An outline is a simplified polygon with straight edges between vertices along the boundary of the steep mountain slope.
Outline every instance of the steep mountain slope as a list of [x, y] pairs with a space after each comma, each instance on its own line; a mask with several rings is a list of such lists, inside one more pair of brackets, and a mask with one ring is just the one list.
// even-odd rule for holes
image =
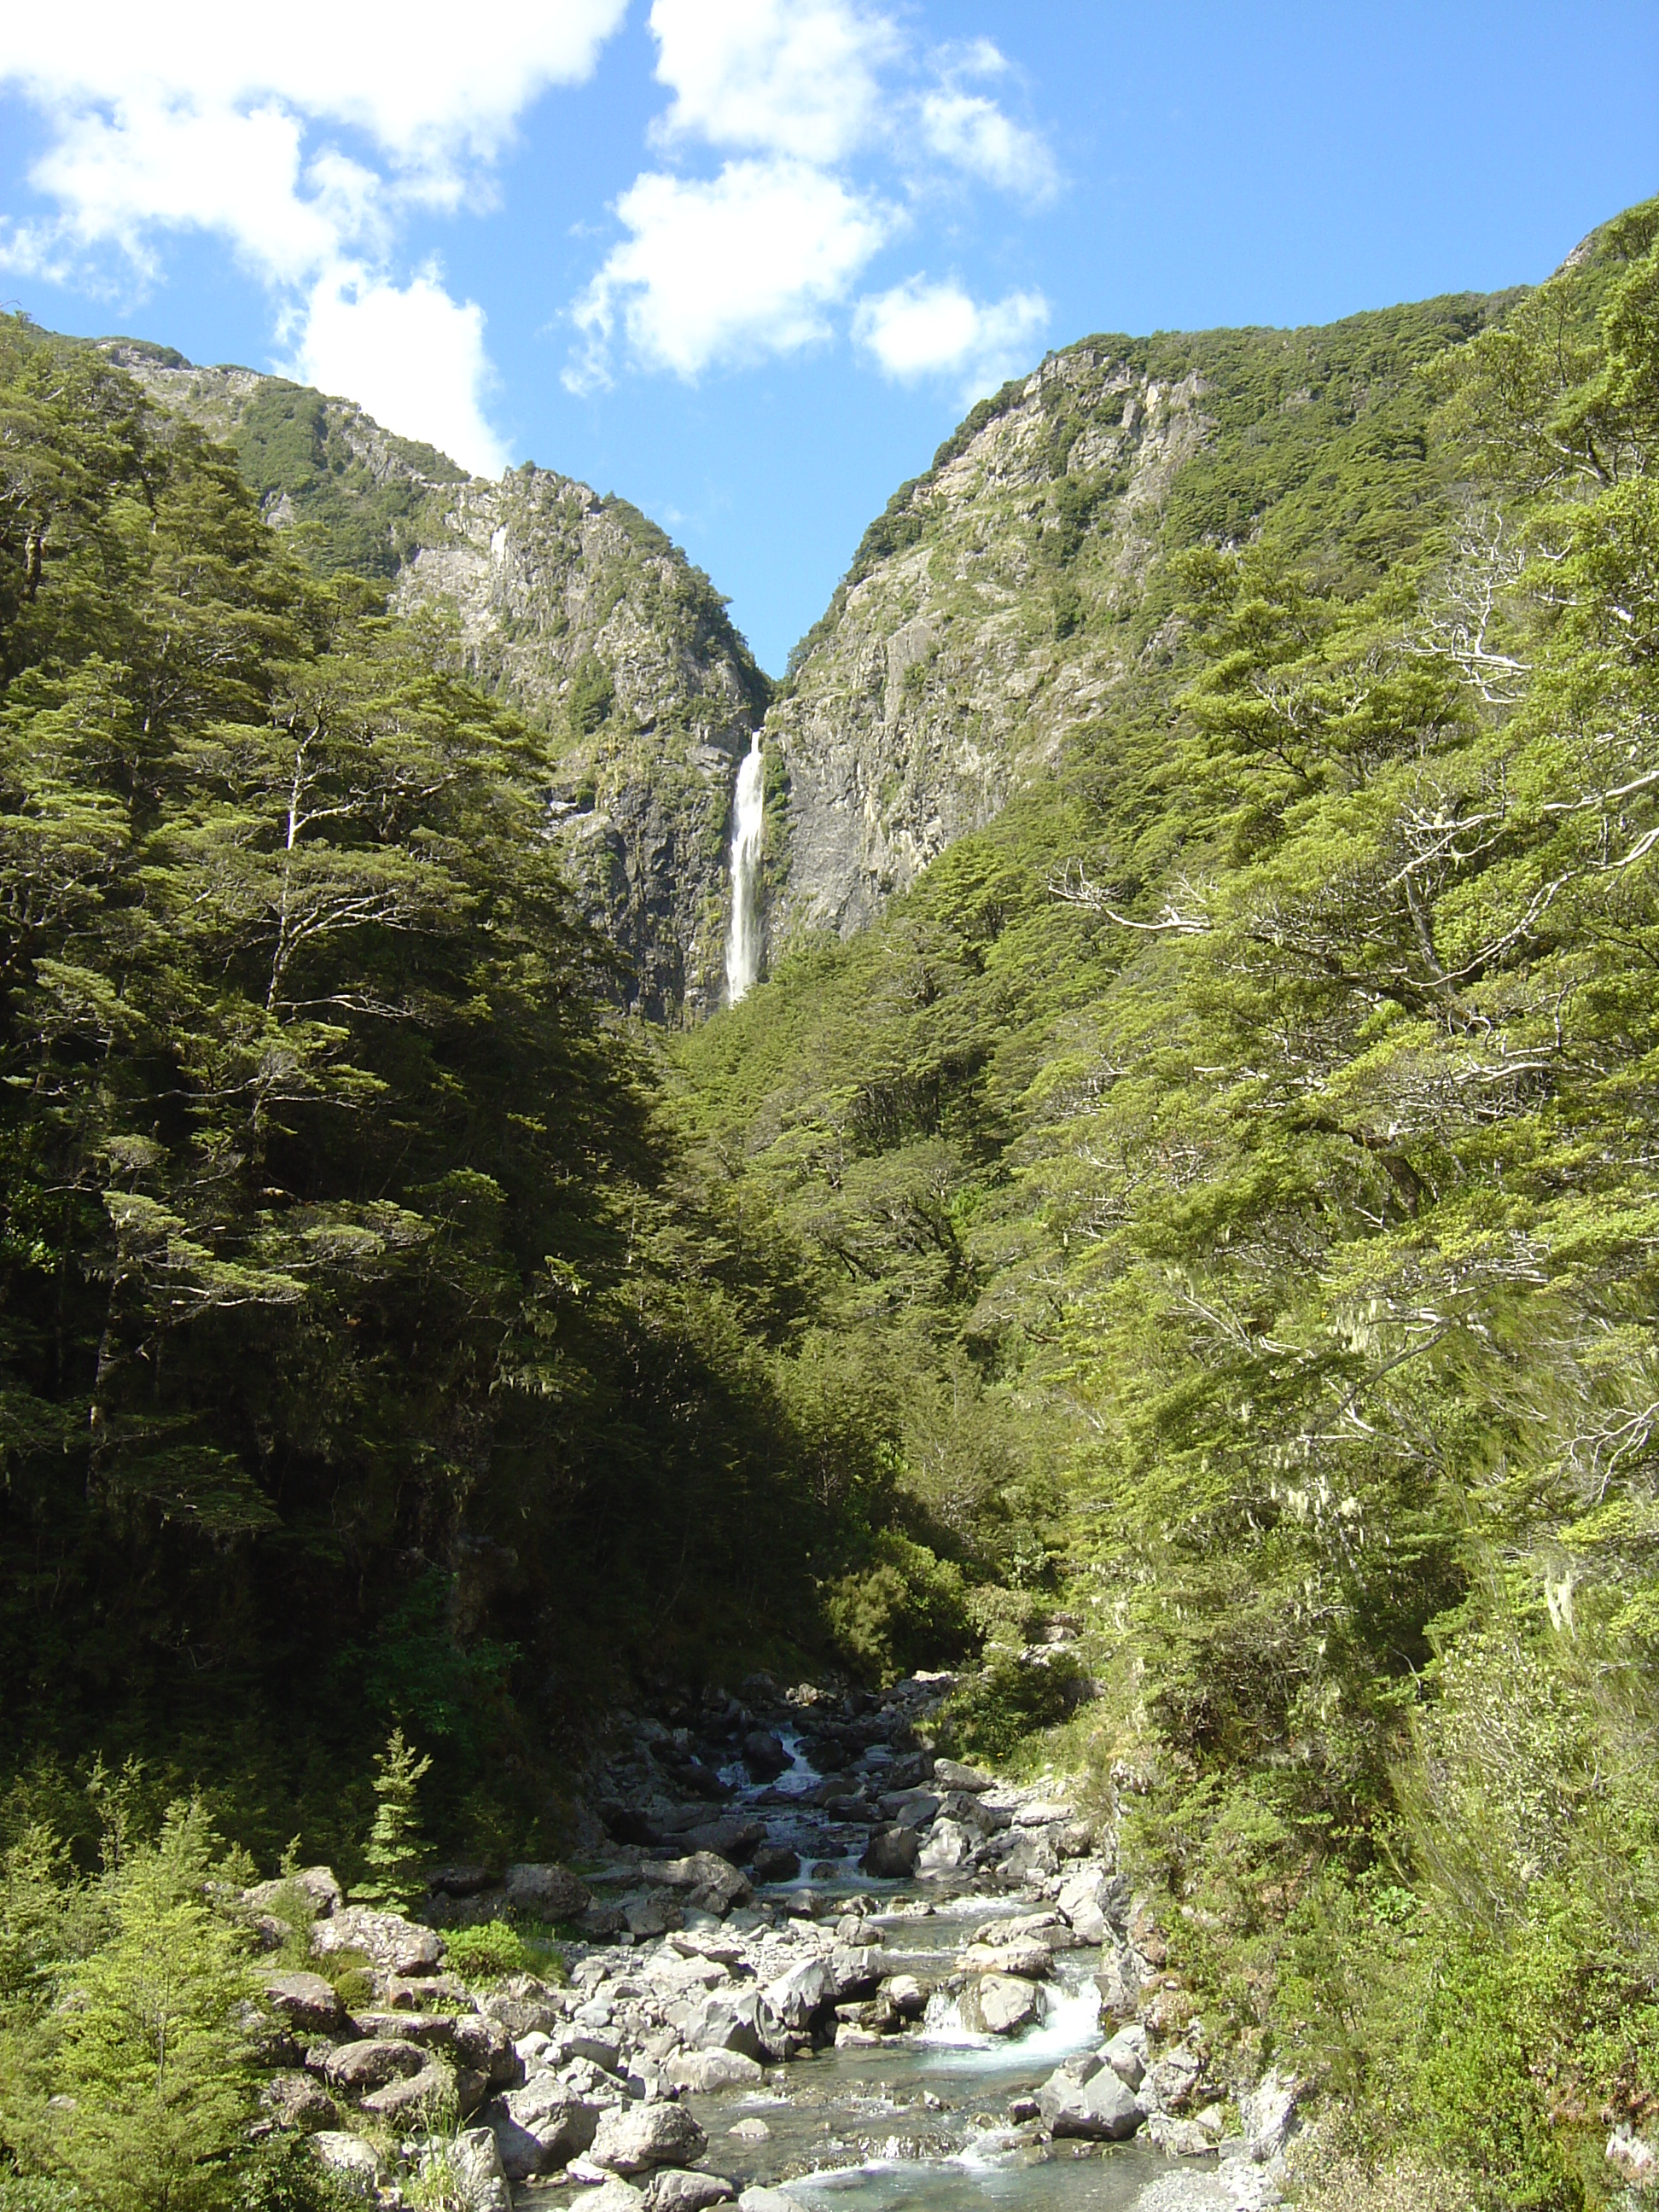
[[529, 465], [492, 483], [471, 478], [433, 449], [392, 435], [354, 404], [236, 368], [199, 368], [159, 348], [112, 340], [103, 349], [170, 413], [188, 417], [234, 448], [268, 521], [292, 533], [324, 574], [348, 569], [388, 584], [394, 610], [408, 617], [427, 611], [457, 625], [461, 663], [473, 678], [521, 711], [546, 738], [548, 815], [588, 913], [623, 956], [627, 1001], [658, 1022], [699, 1017], [720, 1001], [729, 898], [726, 848], [732, 789], [769, 689], [709, 583], [637, 509]]
[[[776, 760], [768, 934], [774, 955], [804, 931], [856, 931], [957, 838], [990, 822], [1021, 783], [1051, 774], [1066, 739], [1166, 659], [1148, 586], [1161, 554], [1201, 532], [1243, 538], [1279, 500], [1298, 498], [1338, 562], [1376, 562], [1391, 550], [1402, 520], [1430, 493], [1413, 368], [1440, 348], [1466, 337], [1504, 304], [1466, 297], [1365, 316], [1322, 330], [1091, 338], [1064, 349], [975, 410], [921, 477], [901, 488], [868, 532], [829, 611], [794, 654], [789, 684], [765, 726]], [[1379, 491], [1381, 507], [1360, 519], [1359, 488]], [[1339, 475], [1348, 487], [1324, 513], [1321, 503]]]

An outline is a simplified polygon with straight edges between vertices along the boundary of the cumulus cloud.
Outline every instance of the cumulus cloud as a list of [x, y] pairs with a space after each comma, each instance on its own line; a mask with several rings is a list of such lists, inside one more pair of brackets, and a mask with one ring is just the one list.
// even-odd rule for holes
[[675, 94], [654, 135], [664, 143], [696, 136], [714, 145], [762, 149], [819, 163], [836, 163], [872, 137], [885, 123], [881, 70], [903, 51], [901, 35], [889, 19], [836, 0], [653, 0], [649, 20], [659, 49], [657, 76]]
[[964, 400], [982, 395], [1029, 360], [1031, 348], [1048, 320], [1048, 304], [1039, 292], [1016, 292], [994, 303], [979, 303], [955, 281], [931, 283], [920, 276], [859, 303], [854, 323], [854, 338], [893, 380], [909, 382], [933, 375], [946, 374], [961, 381]]
[[479, 476], [498, 477], [507, 463], [507, 449], [485, 417], [481, 398], [494, 380], [484, 346], [483, 311], [475, 302], [456, 303], [430, 267], [401, 288], [365, 270], [336, 267], [313, 287], [304, 305], [295, 352], [283, 370], [295, 380], [355, 400], [381, 422], [426, 440]]
[[[281, 18], [208, 0], [175, 0], [163, 20], [123, 0], [83, 0], [76, 9], [9, 9], [0, 20], [0, 83], [20, 92], [47, 118], [52, 137], [29, 177], [54, 212], [0, 227], [0, 264], [22, 273], [108, 285], [110, 257], [142, 283], [158, 275], [167, 235], [190, 228], [216, 233], [276, 295], [281, 322], [297, 335], [295, 359], [351, 368], [350, 396], [404, 409], [388, 424], [477, 458], [501, 453], [481, 412], [487, 377], [479, 308], [451, 300], [430, 268], [399, 288], [388, 266], [400, 222], [411, 204], [452, 206], [482, 185], [483, 168], [506, 143], [523, 108], [548, 85], [581, 82], [624, 13], [627, 0], [476, 0], [465, 10], [419, 0], [398, 9], [289, 0]], [[430, 343], [426, 367], [417, 377], [376, 353], [418, 332]], [[366, 161], [319, 137], [338, 127], [361, 133]]]
[[860, 272], [887, 236], [892, 218], [883, 207], [811, 163], [778, 159], [731, 161], [709, 182], [690, 181], [658, 172], [642, 174], [617, 204], [617, 215], [632, 235], [615, 248], [573, 311], [588, 348], [565, 375], [572, 390], [588, 390], [605, 380], [608, 344], [619, 319], [634, 356], [644, 365], [693, 377], [711, 365], [795, 351], [829, 334], [825, 307], [846, 297]]
[[[711, 366], [793, 351], [827, 335], [869, 261], [909, 220], [875, 179], [882, 162], [918, 204], [928, 183], [963, 176], [1033, 199], [1054, 188], [1054, 165], [1040, 136], [1014, 122], [979, 84], [1008, 72], [1005, 57], [986, 39], [918, 58], [896, 16], [862, 0], [653, 0], [648, 22], [658, 44], [657, 76], [672, 95], [650, 136], [665, 155], [684, 162], [704, 146], [726, 157], [716, 176], [697, 179], [664, 170], [642, 173], [613, 209], [628, 234], [570, 308], [582, 342], [564, 380], [579, 392], [607, 383], [618, 343], [639, 366], [694, 376]], [[948, 358], [957, 366], [1003, 356], [1030, 322], [1030, 295], [977, 308], [964, 293], [902, 288], [860, 319], [866, 348], [896, 374], [884, 349], [910, 345], [902, 331], [968, 314], [979, 321]]]

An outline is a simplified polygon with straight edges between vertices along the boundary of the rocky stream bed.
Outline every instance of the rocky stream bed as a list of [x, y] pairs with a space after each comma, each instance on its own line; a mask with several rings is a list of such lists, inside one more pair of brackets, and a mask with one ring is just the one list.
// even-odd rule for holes
[[[1114, 1833], [1082, 1817], [1059, 1786], [1008, 1786], [928, 1748], [945, 1678], [916, 1676], [878, 1699], [749, 1680], [741, 1693], [615, 1719], [608, 1754], [596, 1765], [582, 1872], [548, 1864], [439, 1869], [418, 1918], [349, 1905], [325, 1868], [299, 1876], [315, 1910], [312, 1953], [365, 1959], [372, 2000], [347, 2006], [323, 1973], [271, 1972], [268, 2124], [305, 2130], [321, 2155], [386, 2208], [443, 2185], [466, 2212], [688, 2212], [736, 2198], [743, 2212], [879, 2212], [896, 2205], [1075, 2208], [1083, 2212], [1251, 2212], [1281, 2202], [1284, 2143], [1296, 2120], [1290, 2084], [1225, 2078], [1172, 1975], [1153, 1918], [1117, 1868]], [[447, 1969], [445, 1931], [505, 1916], [576, 1929], [561, 1946], [568, 1982], [524, 1974], [471, 1986]], [[274, 1883], [244, 1899], [274, 1947], [285, 1938]], [[428, 2114], [459, 2112], [459, 2131], [433, 2134]]]

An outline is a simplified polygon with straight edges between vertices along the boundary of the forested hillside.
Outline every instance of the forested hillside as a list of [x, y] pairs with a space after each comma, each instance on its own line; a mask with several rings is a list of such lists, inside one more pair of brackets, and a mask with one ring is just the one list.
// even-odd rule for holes
[[[0, 1814], [10, 1898], [0, 1957], [0, 2152], [14, 2041], [38, 2034], [50, 1940], [70, 1942], [102, 1812], [108, 1869], [170, 1795], [203, 1791], [161, 1838], [200, 1905], [210, 1816], [267, 1870], [290, 1838], [362, 1875], [377, 1747], [395, 1723], [435, 1759], [423, 1794], [433, 1842], [489, 1863], [578, 1834], [574, 1792], [594, 1726], [616, 1705], [775, 1664], [877, 1686], [915, 1666], [963, 1665], [941, 1726], [957, 1752], [1079, 1773], [1158, 1955], [1157, 2018], [1327, 2097], [1329, 2154], [1357, 2159], [1352, 2206], [1576, 2208], [1611, 2200], [1607, 2134], [1659, 2111], [1656, 1205], [1659, 802], [1659, 202], [1611, 223], [1536, 292], [1395, 308], [1320, 330], [1090, 338], [984, 404], [877, 522], [770, 718], [772, 979], [685, 1036], [619, 1016], [612, 945], [568, 885], [550, 822], [548, 738], [433, 609], [261, 519], [260, 453], [222, 447], [96, 348], [0, 325]], [[858, 899], [814, 903], [811, 836], [848, 810]]]
[[[1170, 1958], [1194, 2002], [1350, 2098], [1372, 2141], [1424, 2140], [1498, 2204], [1568, 2205], [1600, 2194], [1607, 2130], [1659, 2096], [1653, 1650], [1655, 851], [1659, 275], [1652, 205], [1615, 223], [1524, 301], [1396, 310], [1322, 331], [1109, 343], [1129, 376], [1186, 377], [1206, 434], [1165, 501], [1143, 592], [1123, 592], [1110, 538], [1069, 523], [1063, 460], [1045, 497], [1064, 526], [1031, 593], [1072, 586], [1075, 623], [1122, 672], [1059, 758], [851, 944], [802, 950], [770, 985], [680, 1051], [684, 1114], [739, 1188], [759, 1187], [830, 1271], [848, 1352], [898, 1389], [905, 1477], [989, 1579], [967, 1601], [994, 1643], [963, 1725], [988, 1749], [1063, 1708], [1063, 1684], [1015, 1655], [1044, 1607], [1074, 1607], [1101, 1693], [1075, 1735], [1172, 1910]], [[886, 1575], [846, 1586], [840, 1620], [871, 1667], [887, 1663], [936, 1601], [895, 1552]]]

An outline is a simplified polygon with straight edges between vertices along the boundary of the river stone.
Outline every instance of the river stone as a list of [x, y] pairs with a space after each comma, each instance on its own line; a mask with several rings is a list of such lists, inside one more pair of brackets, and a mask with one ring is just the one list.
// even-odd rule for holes
[[672, 2086], [702, 2095], [732, 2088], [757, 2087], [765, 2078], [759, 2062], [735, 2050], [721, 2049], [674, 2054], [666, 2063], [666, 2076]]
[[743, 1760], [750, 1773], [758, 1780], [769, 1782], [785, 1771], [793, 1763], [790, 1754], [779, 1738], [770, 1731], [757, 1729], [744, 1737], [741, 1748]]
[[272, 2121], [279, 2127], [299, 2133], [310, 2134], [338, 2129], [339, 2113], [333, 2100], [306, 2072], [293, 2070], [276, 2073], [264, 2084], [260, 2100]]
[[753, 2186], [744, 2190], [738, 2199], [738, 2212], [802, 2212], [799, 2201], [780, 2190], [764, 2186]]
[[1048, 1977], [1053, 1970], [1053, 1956], [1047, 1946], [1033, 1940], [992, 1944], [975, 1942], [961, 1954], [959, 1964], [963, 1971], [1013, 1975], [1038, 1979]]
[[814, 2016], [834, 2003], [837, 1996], [836, 1977], [826, 1961], [817, 1958], [802, 1963], [768, 1986], [764, 1993], [767, 2002], [785, 2027], [798, 2033], [806, 2033]]
[[643, 2191], [616, 2176], [611, 2176], [594, 2189], [584, 2191], [577, 2200], [584, 2212], [641, 2212], [646, 2202]]
[[391, 2081], [359, 2100], [364, 2113], [385, 2120], [406, 2123], [428, 2110], [434, 2115], [453, 2100], [469, 2114], [481, 2102], [485, 2086], [482, 2075], [470, 2075], [466, 2094], [462, 2095], [457, 2077], [441, 2062], [429, 2055], [419, 2073]]
[[524, 2182], [537, 2174], [567, 2164], [572, 2157], [586, 2153], [592, 2143], [600, 2116], [599, 2108], [578, 2098], [554, 2074], [544, 2073], [521, 2088], [512, 2091], [489, 2109], [488, 2119], [497, 2142], [505, 2171], [514, 2183]]
[[354, 1951], [363, 1954], [381, 1973], [398, 1976], [425, 1976], [435, 1972], [445, 1957], [443, 1939], [431, 1929], [411, 1923], [402, 1916], [349, 1905], [318, 1922], [312, 1930], [311, 1948], [314, 1955], [325, 1956]]
[[374, 2197], [384, 2169], [380, 2154], [362, 2137], [338, 2130], [321, 2130], [310, 2136], [312, 2152], [328, 2170], [366, 2197]]
[[1102, 1943], [1106, 1938], [1108, 1924], [1105, 1906], [1111, 1879], [1102, 1866], [1091, 1863], [1066, 1878], [1056, 1900], [1060, 1912], [1085, 1943]]
[[329, 2052], [323, 2069], [331, 2087], [353, 2097], [380, 2089], [392, 2081], [418, 2075], [427, 2063], [427, 2053], [414, 2043], [406, 2039], [375, 2037], [360, 2039], [337, 2047]]
[[643, 2172], [661, 2166], [683, 2166], [702, 2156], [707, 2147], [707, 2136], [688, 2110], [681, 2105], [660, 2102], [610, 2110], [602, 2116], [589, 2153], [594, 2164], [626, 2176]]
[[1034, 1982], [1010, 1974], [989, 1973], [978, 1978], [965, 1988], [959, 2000], [959, 2010], [964, 2025], [972, 2032], [1000, 2036], [1012, 2033], [1043, 2017], [1043, 2002], [1041, 1990]]
[[571, 1919], [592, 1904], [591, 1893], [585, 1884], [562, 1867], [550, 1863], [520, 1863], [507, 1867], [504, 1885], [507, 1905], [514, 1911], [550, 1921]]
[[1121, 2141], [1132, 2136], [1141, 2124], [1143, 2112], [1132, 2092], [1109, 2066], [1102, 2066], [1097, 2058], [1057, 2069], [1037, 2090], [1038, 2106], [1055, 2138]]
[[679, 2169], [662, 2169], [653, 2175], [642, 2193], [645, 2212], [706, 2212], [706, 2208], [732, 2200], [736, 2193], [732, 2182], [717, 2175]]
[[876, 1878], [891, 1880], [908, 1878], [915, 1870], [921, 1850], [921, 1840], [915, 1828], [902, 1824], [874, 1832], [860, 1861], [860, 1869]]
[[297, 1887], [308, 1899], [315, 1919], [325, 1918], [339, 1909], [343, 1900], [342, 1887], [331, 1869], [325, 1866], [316, 1866], [258, 1884], [243, 1892], [242, 1902], [257, 1912], [269, 1911], [281, 1890]]
[[1150, 2045], [1146, 2029], [1136, 2023], [1121, 2029], [1101, 2050], [1100, 2057], [1114, 2070], [1132, 2091], [1139, 2089], [1150, 2062]]
[[757, 1847], [765, 1840], [765, 1829], [763, 1822], [728, 1816], [709, 1822], [703, 1822], [684, 1832], [683, 1839], [696, 1851], [709, 1851], [735, 1865], [750, 1861]]
[[787, 1846], [766, 1844], [757, 1850], [750, 1863], [750, 1869], [752, 1881], [760, 1886], [793, 1881], [800, 1873], [801, 1863], [797, 1853]]
[[697, 2051], [732, 2051], [757, 2062], [777, 2061], [784, 2056], [786, 2021], [769, 1995], [750, 1988], [726, 1994], [711, 1995], [696, 2002], [685, 2021], [681, 2034], [686, 2044]]
[[937, 1820], [915, 1863], [915, 1873], [923, 1879], [958, 1870], [971, 1856], [975, 1839], [964, 1826], [945, 1817]]
[[939, 1758], [934, 1760], [933, 1777], [934, 1783], [943, 1790], [977, 1795], [992, 1789], [994, 1778], [981, 1771], [948, 1758]]
[[885, 1998], [902, 2019], [909, 2020], [919, 2018], [927, 2011], [927, 1994], [922, 1984], [913, 1974], [902, 1973], [883, 1981], [879, 1994]]
[[263, 1992], [268, 2004], [292, 2027], [307, 2034], [329, 2031], [339, 2023], [343, 2008], [334, 1986], [320, 1975], [304, 1971], [270, 1974], [263, 1983]]
[[710, 1851], [696, 1851], [684, 1858], [653, 1863], [650, 1873], [654, 1881], [677, 1891], [690, 1892], [689, 1902], [722, 1917], [732, 1906], [747, 1903], [752, 1896], [752, 1886], [747, 1877], [720, 1856]]
[[512, 2193], [494, 2136], [488, 2128], [475, 2128], [456, 2134], [448, 2147], [448, 2156], [467, 2212], [513, 2212]]
[[871, 1945], [847, 1946], [837, 1944], [831, 1953], [829, 1963], [837, 1999], [867, 1997], [874, 1994], [887, 1968], [881, 1948]]

